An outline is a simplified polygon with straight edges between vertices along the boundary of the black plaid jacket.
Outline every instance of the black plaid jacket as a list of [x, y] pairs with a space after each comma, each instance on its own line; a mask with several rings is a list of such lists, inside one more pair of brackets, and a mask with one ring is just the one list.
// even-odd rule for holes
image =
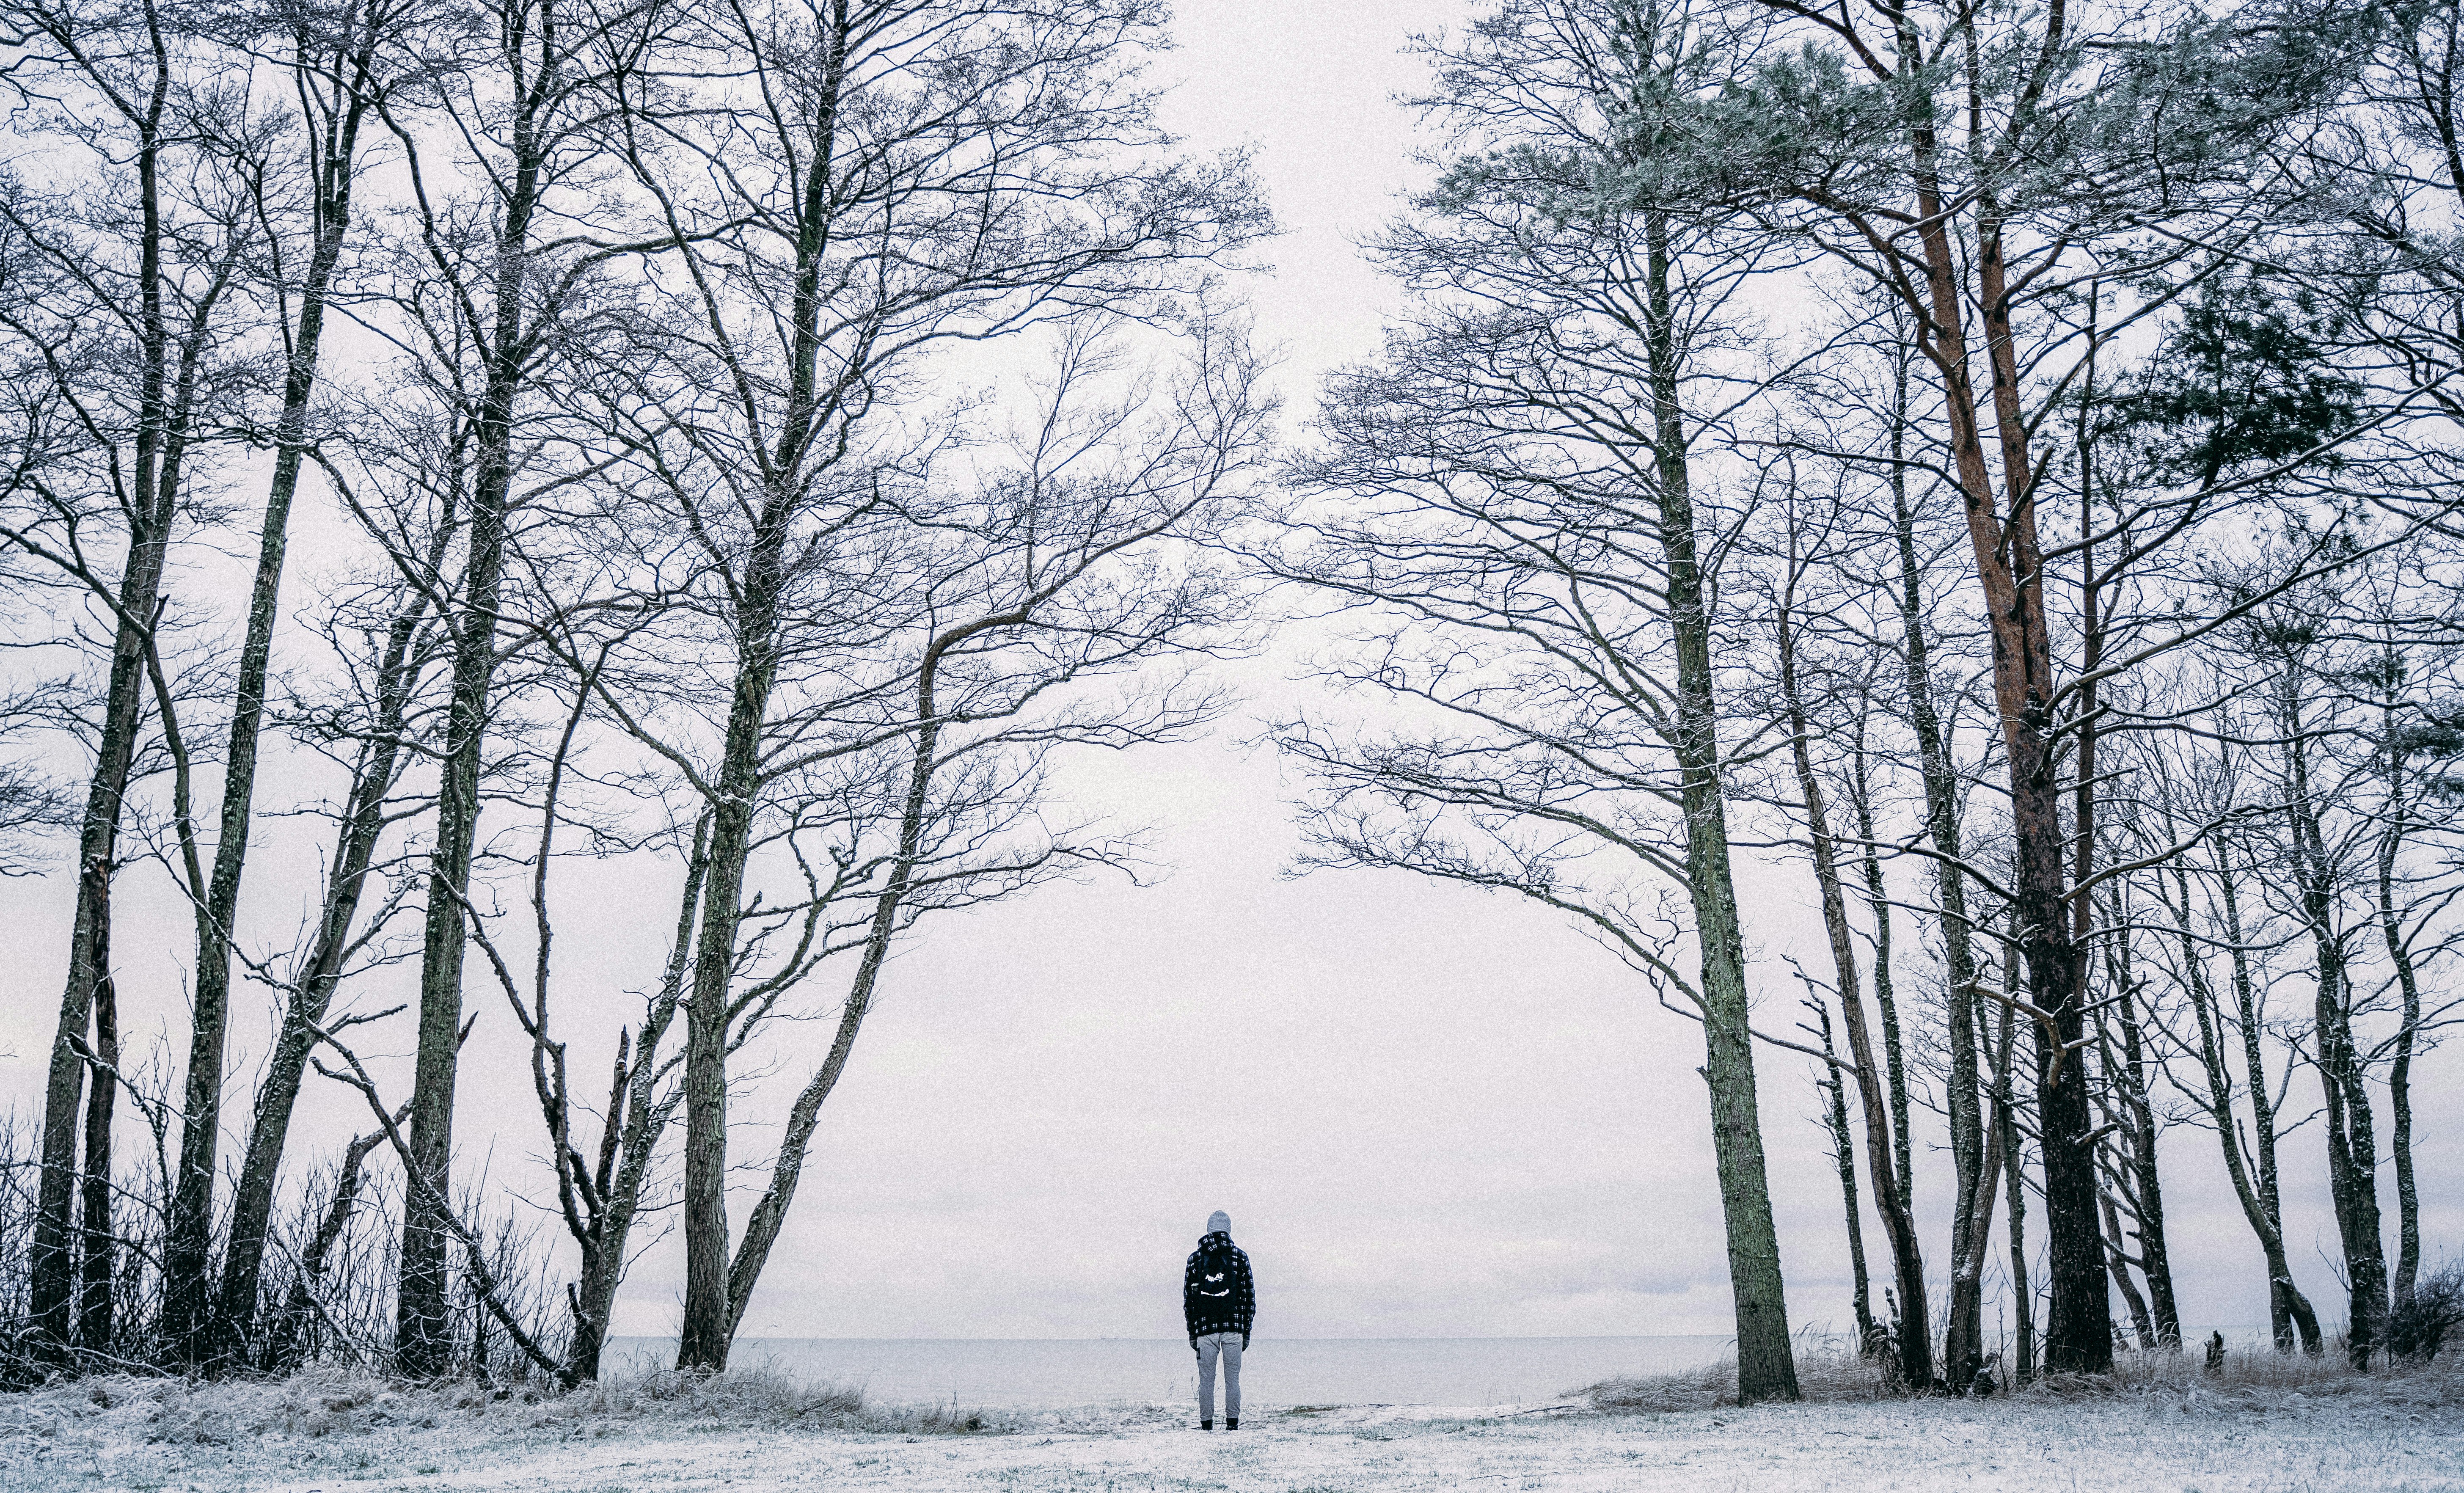
[[1246, 1254], [1232, 1243], [1227, 1233], [1208, 1233], [1187, 1261], [1184, 1278], [1184, 1316], [1189, 1337], [1194, 1342], [1199, 1336], [1221, 1332], [1238, 1332], [1246, 1347], [1255, 1314], [1255, 1289]]

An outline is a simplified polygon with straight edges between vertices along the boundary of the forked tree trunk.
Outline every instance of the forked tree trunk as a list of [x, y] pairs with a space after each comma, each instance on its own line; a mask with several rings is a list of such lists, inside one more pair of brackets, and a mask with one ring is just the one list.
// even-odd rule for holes
[[112, 1131], [120, 1058], [115, 979], [108, 971], [109, 952], [106, 944], [96, 951], [104, 967], [93, 993], [93, 1088], [85, 1115], [80, 1209], [78, 1342], [91, 1352], [110, 1351], [116, 1319], [114, 1286], [117, 1253], [112, 1202], [114, 1186]]
[[1828, 1003], [1814, 995], [1807, 1001], [1816, 1016], [1828, 1072], [1817, 1084], [1827, 1100], [1826, 1128], [1843, 1197], [1846, 1237], [1850, 1254], [1858, 1350], [1860, 1356], [1870, 1356], [1878, 1350], [1877, 1325], [1872, 1309], [1869, 1271], [1862, 1234], [1856, 1169], [1856, 1149], [1845, 1106], [1845, 1087], [1836, 1050]]
[[604, 1204], [594, 1222], [594, 1237], [583, 1241], [583, 1268], [567, 1301], [575, 1323], [567, 1356], [567, 1372], [575, 1381], [598, 1378], [615, 1297], [625, 1272], [630, 1229], [638, 1217], [643, 1189], [657, 1147], [684, 1098], [681, 1086], [659, 1091], [661, 1043], [680, 1006], [706, 884], [709, 821], [697, 821], [670, 959], [629, 1054], [621, 1050], [602, 1141], [598, 1193]]
[[[2188, 925], [2190, 891], [2188, 868], [2177, 861], [2172, 870], [2180, 902], [2175, 911], [2187, 988], [2197, 1028], [2208, 1111], [2221, 1145], [2226, 1169], [2245, 1217], [2260, 1245], [2268, 1275], [2272, 1339], [2280, 1352], [2293, 1349], [2296, 1314], [2304, 1320], [2312, 1351], [2317, 1351], [2315, 1314], [2293, 1284], [2280, 1225], [2274, 1213], [2272, 1195], [2262, 1191], [2245, 1155], [2233, 1102], [2234, 1080], [2221, 1032], [2223, 1024], [2202, 954]], [[2263, 1073], [2257, 1073], [2253, 1108], [2262, 1131], [2273, 1130]], [[2237, 916], [2229, 921], [2228, 933], [2236, 959], [2241, 957]]]
[[938, 765], [940, 729], [935, 693], [939, 660], [947, 648], [936, 646], [923, 661], [916, 703], [918, 722], [902, 805], [898, 847], [889, 882], [876, 901], [858, 966], [830, 1049], [792, 1107], [769, 1185], [755, 1207], [729, 1272], [727, 1331], [732, 1342], [795, 1196], [819, 1112], [842, 1074], [868, 1011], [919, 862], [932, 783]]

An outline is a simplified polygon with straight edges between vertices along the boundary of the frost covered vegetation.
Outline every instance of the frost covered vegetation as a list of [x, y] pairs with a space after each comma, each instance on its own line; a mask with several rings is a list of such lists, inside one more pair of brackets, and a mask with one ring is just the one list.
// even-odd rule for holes
[[2464, 1477], [2464, 1374], [2426, 1369], [2356, 1372], [2347, 1364], [2269, 1354], [2233, 1360], [2216, 1375], [2130, 1353], [2112, 1378], [2052, 1380], [1996, 1400], [1906, 1400], [1891, 1391], [1853, 1354], [1800, 1363], [1813, 1404], [1789, 1410], [1735, 1408], [1733, 1365], [1715, 1383], [1622, 1384], [1542, 1407], [1300, 1407], [1259, 1416], [1236, 1436], [1193, 1437], [1178, 1407], [1120, 1405], [1066, 1412], [999, 1414], [874, 1408], [851, 1391], [803, 1388], [764, 1373], [615, 1375], [567, 1394], [510, 1393], [466, 1384], [407, 1388], [367, 1375], [317, 1370], [278, 1384], [99, 1376], [12, 1397], [0, 1408], [0, 1476], [27, 1490], [176, 1486], [199, 1489], [356, 1486], [654, 1489], [741, 1485], [932, 1489], [1158, 1486], [1248, 1490], [1467, 1487], [1501, 1479], [1518, 1487], [1953, 1487], [2063, 1488], [2104, 1484], [2123, 1466], [2133, 1487], [2455, 1489]]
[[[402, 1388], [383, 1415], [623, 1421], [626, 1404], [891, 1433], [896, 1416], [739, 1380], [602, 1383], [601, 1359], [628, 1262], [672, 1219], [686, 1259], [678, 1371], [723, 1372], [895, 950], [977, 907], [1087, 869], [1136, 872], [1141, 846], [1052, 789], [1057, 755], [1187, 739], [1231, 709], [1212, 661], [1301, 630], [1307, 707], [1264, 726], [1302, 783], [1303, 868], [1414, 873], [1543, 904], [1613, 952], [1702, 1050], [1735, 1315], [1729, 1376], [1603, 1395], [1781, 1401], [2017, 1389], [1993, 1416], [2086, 1392], [2200, 1400], [2166, 1233], [2165, 1178], [2199, 1166], [2230, 1182], [2288, 1379], [2428, 1384], [2464, 1296], [2426, 1231], [2418, 1091], [2454, 1021], [2464, 872], [2463, 7], [2435, 0], [2109, 4], [1503, 0], [1423, 50], [1434, 171], [1370, 245], [1403, 304], [1376, 353], [1325, 377], [1312, 428], [1286, 447], [1235, 291], [1273, 227], [1243, 157], [1193, 154], [1160, 129], [1148, 74], [1168, 17], [1147, 0], [1, 0], [0, 871], [57, 877], [70, 915], [11, 935], [62, 979], [38, 1108], [0, 1131], [0, 1365], [30, 1416], [318, 1416], [328, 1372], [530, 1385], [517, 1400]], [[1809, 1077], [1834, 1159], [1859, 1353], [1798, 1354], [1765, 1158], [1767, 1096]], [[528, 1060], [519, 1163], [457, 1163], [455, 1085], [477, 1025]], [[671, 936], [629, 978], [568, 975], [559, 918], [616, 877]], [[1749, 964], [1791, 909], [1742, 902], [1733, 861], [1750, 853], [1799, 879], [1824, 933], [1817, 957]], [[168, 890], [187, 957], [175, 989], [121, 984], [127, 909]], [[2281, 1160], [2294, 1146], [2325, 1162], [2332, 1258], [2296, 1270]], [[1914, 1157], [1949, 1157], [1944, 1238], [1924, 1237]], [[133, 1372], [306, 1377], [252, 1388], [111, 1387]], [[350, 1135], [296, 1123], [310, 1085], [353, 1105]], [[267, 887], [259, 844], [314, 884]]]

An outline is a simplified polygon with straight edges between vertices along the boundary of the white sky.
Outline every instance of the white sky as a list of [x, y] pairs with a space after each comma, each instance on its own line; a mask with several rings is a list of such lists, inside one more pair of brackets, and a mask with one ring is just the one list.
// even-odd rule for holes
[[[1159, 887], [1066, 886], [936, 926], [898, 957], [820, 1131], [794, 1214], [745, 1324], [748, 1336], [1177, 1336], [1179, 1262], [1212, 1208], [1226, 1208], [1259, 1272], [1263, 1337], [1727, 1332], [1730, 1319], [1697, 1032], [1559, 918], [1511, 901], [1396, 874], [1279, 877], [1294, 845], [1283, 801], [1291, 787], [1268, 751], [1242, 752], [1253, 716], [1199, 744], [1083, 763], [1068, 781], [1080, 803], [1158, 828], [1157, 852], [1176, 871]], [[1389, 292], [1351, 250], [1412, 177], [1410, 119], [1389, 98], [1421, 79], [1403, 35], [1463, 14], [1455, 4], [1183, 0], [1170, 119], [1200, 148], [1249, 142], [1287, 234], [1268, 249], [1279, 273], [1251, 288], [1263, 340], [1284, 344], [1296, 428], [1315, 372], [1372, 349]], [[1839, 1202], [1802, 1060], [1763, 1054], [1762, 1109], [1794, 1326], [1849, 1321]], [[2206, 1133], [2168, 1131], [2165, 1172], [2186, 1324], [2263, 1323], [2262, 1267]], [[674, 891], [582, 869], [558, 920], [568, 999], [627, 1020], [663, 950]], [[20, 952], [0, 974], [0, 1100], [32, 1103], [56, 1003], [70, 886], [59, 876], [0, 887]], [[474, 959], [469, 1002], [485, 1013], [461, 1090], [462, 1167], [534, 1182], [535, 1122], [513, 1032]], [[122, 990], [138, 1038], [178, 1006], [186, 915], [133, 886], [122, 903]], [[1802, 867], [1741, 867], [1765, 1004], [1794, 1005], [1782, 950], [1820, 948]], [[2340, 1316], [2318, 1136], [2307, 1130], [2288, 1142], [2288, 1219], [2296, 1272], [2326, 1317]], [[2424, 1072], [2422, 1176], [2431, 1245], [2464, 1235], [2452, 1062], [2440, 1055]], [[681, 1296], [681, 1251], [671, 1236], [637, 1264], [619, 1307], [620, 1333], [671, 1330]], [[1919, 1166], [1928, 1268], [1939, 1290], [1947, 1262], [1947, 1161]], [[276, 906], [315, 873], [314, 854], [252, 862], [253, 896]], [[243, 1018], [229, 1118], [239, 1128], [271, 1017]], [[304, 1110], [308, 1148], [327, 1153], [359, 1116], [328, 1092]], [[828, 1039], [819, 1024], [781, 1043], [781, 1088], [791, 1090]], [[1272, 669], [1246, 669], [1258, 714], [1289, 695]], [[731, 1150], [759, 1162], [772, 1132], [737, 1124]], [[1878, 1306], [1884, 1241], [1869, 1220]]]

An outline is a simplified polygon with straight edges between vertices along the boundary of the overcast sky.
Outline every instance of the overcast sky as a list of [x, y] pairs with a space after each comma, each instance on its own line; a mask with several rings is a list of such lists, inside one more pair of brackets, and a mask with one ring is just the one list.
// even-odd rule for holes
[[[898, 957], [821, 1129], [797, 1206], [744, 1326], [749, 1336], [1176, 1336], [1179, 1263], [1212, 1208], [1226, 1208], [1258, 1270], [1261, 1337], [1726, 1333], [1731, 1324], [1697, 1029], [1557, 917], [1501, 897], [1380, 872], [1288, 879], [1287, 781], [1270, 753], [1238, 744], [1290, 692], [1269, 665], [1241, 671], [1256, 705], [1209, 742], [1077, 764], [1067, 782], [1078, 805], [1157, 827], [1158, 887], [1091, 881], [938, 924]], [[1269, 248], [1278, 273], [1251, 287], [1263, 340], [1284, 345], [1296, 428], [1316, 371], [1372, 349], [1390, 293], [1352, 250], [1413, 177], [1411, 121], [1390, 97], [1421, 81], [1404, 35], [1463, 13], [1450, 4], [1183, 0], [1170, 119], [1200, 148], [1249, 143], [1287, 233]], [[1839, 1202], [1803, 1060], [1762, 1054], [1763, 1112], [1793, 1325], [1849, 1320]], [[2212, 1137], [2184, 1128], [2165, 1137], [2166, 1176], [2186, 1325], [2264, 1323], [2260, 1258], [2225, 1185]], [[673, 893], [583, 870], [559, 920], [568, 989], [605, 989], [612, 1021], [658, 963]], [[11, 928], [40, 931], [0, 973], [0, 1094], [23, 1107], [36, 1095], [59, 984], [68, 879], [0, 886]], [[475, 965], [470, 1000], [484, 1013], [459, 1108], [464, 1175], [484, 1164], [535, 1182], [517, 1044]], [[1820, 948], [1803, 867], [1743, 867], [1760, 999], [1793, 1005], [1783, 951]], [[2318, 1136], [2289, 1142], [2288, 1221], [2297, 1272], [2325, 1316], [2340, 1316]], [[120, 944], [125, 1000], [175, 1000], [186, 918], [164, 899], [132, 889]], [[2428, 1065], [2421, 1165], [2432, 1245], [2459, 1238], [2453, 1060]], [[679, 1317], [682, 1255], [671, 1236], [635, 1268], [619, 1309], [620, 1333], [667, 1332]], [[1920, 1163], [1928, 1270], [1939, 1286], [1947, 1263], [1946, 1161]], [[817, 1025], [775, 1044], [788, 1092], [828, 1039]], [[252, 897], [314, 874], [313, 856], [252, 866]], [[320, 1152], [356, 1117], [329, 1092], [305, 1111]], [[253, 1075], [270, 1018], [250, 1018], [238, 1067]], [[739, 1125], [731, 1149], [759, 1161], [771, 1132]]]

